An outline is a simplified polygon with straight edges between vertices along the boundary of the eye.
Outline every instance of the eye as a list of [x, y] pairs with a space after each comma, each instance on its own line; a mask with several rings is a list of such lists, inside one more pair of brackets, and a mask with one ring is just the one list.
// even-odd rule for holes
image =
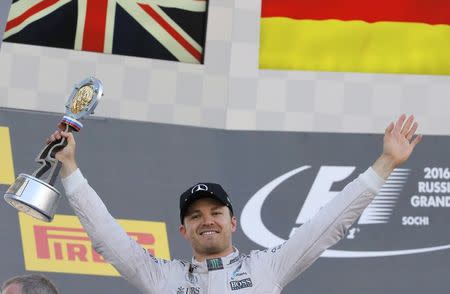
[[216, 215], [220, 215], [223, 213], [219, 211], [216, 211], [211, 214]]
[[199, 215], [197, 214], [193, 214], [189, 217], [192, 219], [196, 219], [199, 218]]

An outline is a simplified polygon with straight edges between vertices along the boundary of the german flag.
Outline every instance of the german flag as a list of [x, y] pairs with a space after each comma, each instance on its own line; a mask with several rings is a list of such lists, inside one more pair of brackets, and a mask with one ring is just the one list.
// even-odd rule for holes
[[450, 0], [262, 0], [261, 36], [260, 41], [260, 69], [271, 69], [360, 72], [397, 73], [443, 75], [450, 75]]

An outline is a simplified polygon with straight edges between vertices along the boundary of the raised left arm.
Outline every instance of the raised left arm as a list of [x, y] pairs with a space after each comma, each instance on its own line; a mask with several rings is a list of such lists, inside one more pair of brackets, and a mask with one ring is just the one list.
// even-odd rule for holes
[[270, 273], [276, 284], [281, 288], [310, 266], [325, 250], [334, 245], [345, 236], [346, 231], [354, 223], [376, 195], [386, 179], [393, 170], [408, 159], [415, 147], [421, 140], [422, 136], [414, 136], [418, 126], [411, 115], [407, 120], [405, 115], [401, 115], [395, 124], [391, 123], [385, 130], [383, 146], [383, 152], [370, 168], [349, 184], [335, 197], [328, 203], [310, 220], [301, 226], [290, 239], [281, 246], [270, 251], [263, 251], [255, 253], [255, 259], [261, 261], [261, 267]]

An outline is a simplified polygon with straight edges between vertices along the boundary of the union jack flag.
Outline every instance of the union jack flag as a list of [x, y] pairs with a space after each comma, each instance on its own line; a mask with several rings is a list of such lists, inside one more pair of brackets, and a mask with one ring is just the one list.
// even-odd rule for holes
[[2, 0], [4, 1], [0, 1], [0, 45], [1, 45], [3, 37], [4, 29], [5, 29], [6, 21], [11, 4], [11, 0]]
[[206, 29], [207, 5], [207, 0], [14, 0], [11, 7], [4, 35], [4, 41], [44, 46], [145, 57], [194, 63], [202, 63]]

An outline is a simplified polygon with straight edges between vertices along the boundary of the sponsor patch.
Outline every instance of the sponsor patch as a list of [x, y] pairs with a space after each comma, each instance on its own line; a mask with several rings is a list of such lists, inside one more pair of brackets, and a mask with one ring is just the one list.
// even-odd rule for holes
[[252, 282], [250, 278], [247, 278], [242, 280], [236, 281], [230, 281], [230, 285], [232, 290], [239, 290], [245, 288], [251, 287], [253, 286]]
[[198, 277], [195, 275], [189, 272], [190, 273], [185, 274], [187, 275], [185, 276], [187, 281], [193, 284], [199, 283], [198, 282]]
[[200, 292], [200, 288], [198, 287], [188, 287], [186, 288], [182, 287], [178, 287], [176, 293], [179, 294], [199, 294]]
[[225, 268], [223, 266], [222, 258], [216, 258], [214, 259], [207, 259], [207, 266], [209, 271], [217, 270]]

